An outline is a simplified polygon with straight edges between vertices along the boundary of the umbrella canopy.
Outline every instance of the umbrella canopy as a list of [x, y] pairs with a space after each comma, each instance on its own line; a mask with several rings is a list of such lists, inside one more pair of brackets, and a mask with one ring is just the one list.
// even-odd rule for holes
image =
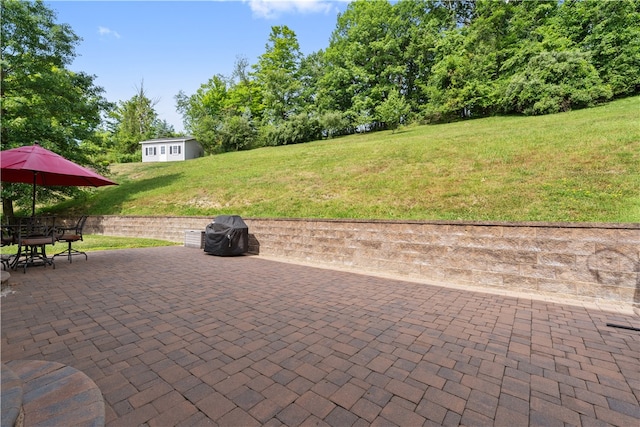
[[33, 183], [45, 186], [91, 186], [95, 187], [107, 185], [116, 185], [118, 184], [98, 174], [38, 145], [20, 147], [2, 151], [0, 160], [1, 166], [1, 180], [5, 182], [26, 183]]
[[0, 159], [0, 180], [4, 182], [23, 183], [33, 183], [33, 213], [35, 213], [35, 191], [36, 185], [51, 186], [91, 186], [95, 187], [118, 184], [55, 153], [41, 147], [36, 144], [2, 151]]

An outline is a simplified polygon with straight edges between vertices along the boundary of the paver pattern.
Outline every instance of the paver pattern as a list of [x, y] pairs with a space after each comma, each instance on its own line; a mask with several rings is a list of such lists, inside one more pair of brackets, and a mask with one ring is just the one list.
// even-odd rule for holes
[[571, 304], [444, 287], [279, 262], [254, 256], [226, 258], [209, 256], [197, 249], [178, 247], [93, 252], [88, 261], [56, 262], [56, 269], [39, 267], [11, 275], [15, 292], [2, 298], [2, 360], [35, 359], [64, 363], [85, 373], [98, 385], [104, 397], [107, 426], [196, 426], [200, 425], [241, 426], [275, 425], [302, 426], [536, 425], [640, 425], [640, 332], [608, 327], [607, 322], [639, 327], [640, 319], [631, 309], [607, 310], [578, 303]]

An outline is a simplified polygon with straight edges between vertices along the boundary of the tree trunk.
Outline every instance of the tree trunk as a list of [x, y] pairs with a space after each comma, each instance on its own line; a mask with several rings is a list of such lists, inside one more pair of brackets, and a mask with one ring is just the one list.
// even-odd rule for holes
[[3, 197], [2, 202], [4, 221], [6, 223], [12, 223], [14, 216], [13, 204], [13, 200], [8, 198], [4, 198]]

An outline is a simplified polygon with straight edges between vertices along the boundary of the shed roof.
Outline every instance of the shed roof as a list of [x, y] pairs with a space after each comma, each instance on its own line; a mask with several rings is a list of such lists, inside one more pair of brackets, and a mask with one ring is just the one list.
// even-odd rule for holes
[[181, 137], [161, 138], [155, 139], [142, 141], [138, 144], [142, 144], [157, 143], [164, 142], [168, 143], [175, 142], [184, 142], [192, 140], [197, 140], [192, 136], [183, 136], [185, 137]]

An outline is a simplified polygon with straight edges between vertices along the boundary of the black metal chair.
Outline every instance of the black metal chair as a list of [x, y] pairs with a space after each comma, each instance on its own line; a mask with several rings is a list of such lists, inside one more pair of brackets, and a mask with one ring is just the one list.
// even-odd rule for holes
[[21, 218], [18, 228], [18, 234], [17, 241], [18, 249], [14, 260], [9, 264], [14, 271], [19, 267], [23, 267], [25, 273], [27, 267], [37, 265], [50, 265], [55, 269], [53, 258], [46, 255], [46, 245], [54, 245], [56, 240], [55, 231], [55, 217], [32, 217], [28, 218]]
[[59, 256], [66, 255], [70, 264], [72, 261], [72, 256], [77, 255], [85, 255], [85, 260], [89, 259], [86, 253], [72, 248], [72, 243], [83, 240], [83, 229], [88, 216], [82, 216], [78, 221], [74, 227], [59, 227], [56, 229], [58, 241], [68, 242], [68, 248], [60, 253], [55, 254], [52, 258]]
[[[3, 247], [12, 245], [17, 242], [17, 233], [18, 227], [11, 225], [2, 225], [1, 228], [2, 232], [1, 237], [1, 246]], [[3, 254], [0, 253], [2, 265], [4, 270], [8, 270], [10, 268], [14, 258], [15, 258], [15, 254]]]

